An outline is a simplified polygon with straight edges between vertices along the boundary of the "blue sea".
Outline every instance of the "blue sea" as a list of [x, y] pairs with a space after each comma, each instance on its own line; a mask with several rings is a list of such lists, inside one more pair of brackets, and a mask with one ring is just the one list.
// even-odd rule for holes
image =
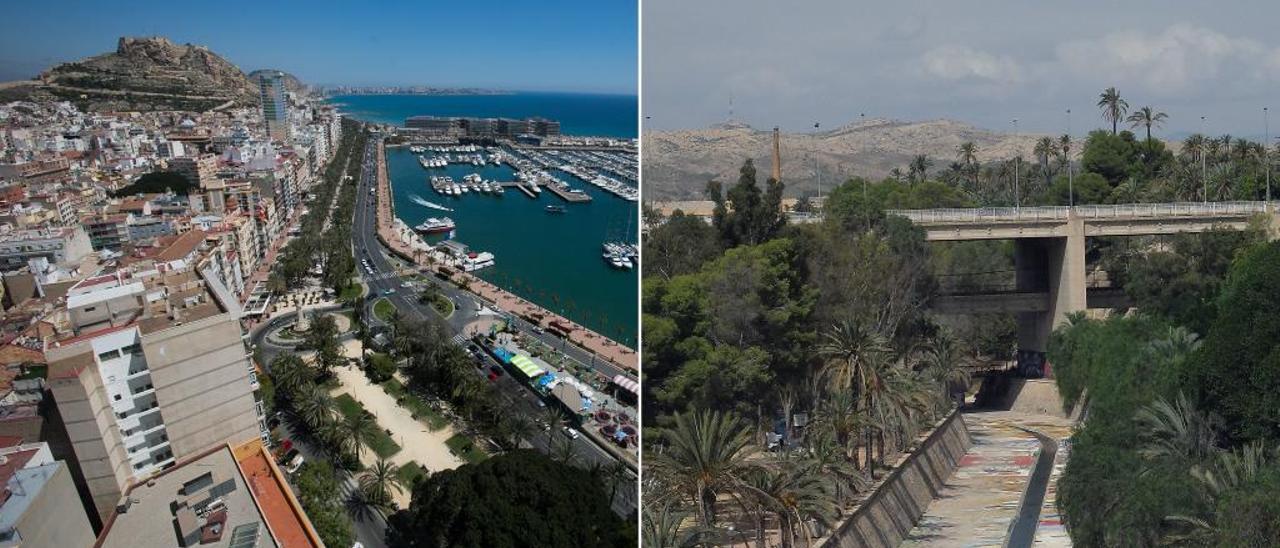
[[406, 118], [417, 115], [520, 118], [541, 117], [560, 121], [562, 133], [569, 135], [634, 138], [638, 135], [638, 101], [635, 95], [622, 95], [552, 92], [514, 92], [506, 95], [341, 95], [330, 98], [330, 102], [338, 104], [343, 111], [360, 120], [403, 126]]

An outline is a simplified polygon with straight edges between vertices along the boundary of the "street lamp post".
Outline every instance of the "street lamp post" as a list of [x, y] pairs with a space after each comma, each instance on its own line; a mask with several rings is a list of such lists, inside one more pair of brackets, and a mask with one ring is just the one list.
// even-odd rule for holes
[[1069, 185], [1069, 207], [1074, 207], [1073, 176], [1070, 154], [1071, 136], [1071, 110], [1066, 108], [1067, 122], [1067, 131], [1066, 135], [1067, 139], [1065, 150], [1063, 152], [1066, 157]]
[[1202, 167], [1202, 182], [1204, 189], [1204, 201], [1207, 205], [1209, 194], [1207, 182], [1207, 167], [1205, 155], [1205, 152], [1207, 137], [1205, 133], [1205, 116], [1201, 116], [1201, 135], [1200, 156]]
[[1264, 144], [1263, 148], [1266, 179], [1266, 202], [1269, 204], [1271, 196], [1270, 187], [1270, 177], [1269, 146], [1270, 141], [1269, 132], [1269, 114], [1268, 107], [1263, 106], [1264, 118]]
[[817, 154], [818, 140], [817, 131], [820, 126], [820, 122], [815, 122], [813, 126], [815, 130], [813, 152], [813, 157], [815, 173], [817, 178], [818, 197], [821, 202], [822, 196], [822, 182], [820, 168]]

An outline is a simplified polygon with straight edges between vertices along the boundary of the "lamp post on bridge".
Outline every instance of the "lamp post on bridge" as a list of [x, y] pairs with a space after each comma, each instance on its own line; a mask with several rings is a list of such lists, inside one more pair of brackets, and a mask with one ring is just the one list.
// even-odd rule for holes
[[1018, 121], [1016, 117], [1012, 121], [1014, 129], [1015, 145], [1015, 162], [1014, 185], [1015, 211], [1020, 211], [1019, 181], [1020, 161], [1020, 144], [1018, 138]]
[[1207, 182], [1207, 167], [1205, 155], [1205, 149], [1206, 147], [1204, 141], [1207, 140], [1207, 136], [1205, 132], [1205, 116], [1201, 116], [1201, 134], [1202, 140], [1200, 148], [1200, 156], [1202, 167], [1202, 182], [1204, 189], [1204, 203], [1208, 203], [1209, 192]]
[[1263, 148], [1266, 179], [1266, 202], [1269, 204], [1271, 196], [1270, 181], [1270, 175], [1269, 148], [1270, 143], [1269, 130], [1269, 108], [1264, 106], [1263, 108], [1264, 116], [1264, 144]]
[[1068, 173], [1069, 187], [1069, 207], [1074, 207], [1073, 178], [1073, 174], [1070, 155], [1071, 141], [1071, 109], [1066, 109], [1067, 124], [1067, 131], [1066, 135], [1067, 139], [1066, 146], [1063, 152], [1066, 157], [1066, 164]]

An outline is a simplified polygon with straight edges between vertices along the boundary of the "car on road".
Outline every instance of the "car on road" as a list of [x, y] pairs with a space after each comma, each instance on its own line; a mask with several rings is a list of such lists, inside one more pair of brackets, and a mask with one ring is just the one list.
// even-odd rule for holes
[[498, 376], [499, 375], [497, 375], [491, 371], [492, 372], [489, 372], [487, 376], [488, 380], [492, 382], [497, 380]]
[[278, 461], [278, 463], [283, 464], [289, 463], [292, 459], [299, 455], [299, 451], [295, 448], [290, 448]]
[[393, 288], [389, 288], [385, 290], [381, 293], [385, 296], [389, 296], [395, 293], [395, 289]]
[[502, 376], [504, 372], [500, 366], [494, 365], [490, 367], [490, 371], [497, 376]]
[[574, 429], [565, 425], [562, 430], [564, 434], [568, 437], [573, 440], [577, 440], [580, 438], [580, 434]]

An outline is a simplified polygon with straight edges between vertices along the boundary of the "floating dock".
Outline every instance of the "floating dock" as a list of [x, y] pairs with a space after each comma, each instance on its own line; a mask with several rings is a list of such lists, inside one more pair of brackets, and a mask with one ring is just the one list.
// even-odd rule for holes
[[588, 195], [584, 193], [580, 193], [571, 192], [567, 189], [562, 189], [556, 184], [550, 184], [542, 186], [567, 202], [574, 203], [590, 202], [593, 199]]

